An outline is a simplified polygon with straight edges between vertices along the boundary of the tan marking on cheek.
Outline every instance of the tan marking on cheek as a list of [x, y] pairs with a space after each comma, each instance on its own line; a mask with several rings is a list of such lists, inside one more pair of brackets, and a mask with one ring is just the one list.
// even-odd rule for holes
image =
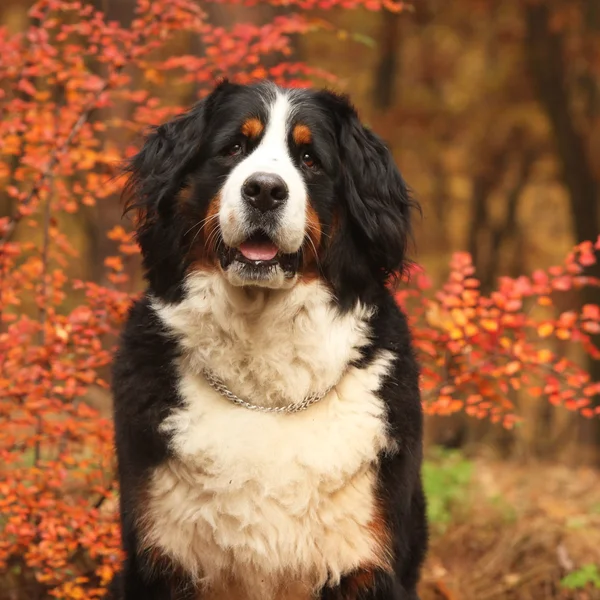
[[[313, 208], [309, 205], [307, 212], [307, 224], [311, 224], [307, 228], [307, 236], [311, 235], [310, 230], [318, 231], [318, 243], [311, 238], [317, 250], [316, 255], [311, 242], [306, 242], [304, 247], [305, 259], [303, 269], [301, 276], [302, 281], [308, 283], [323, 277], [319, 267], [326, 252], [326, 247], [330, 246], [339, 229], [339, 215], [336, 209], [333, 215], [332, 222], [324, 232], [317, 215]], [[326, 244], [321, 244], [324, 235], [327, 239]], [[330, 284], [324, 280], [325, 285]]]
[[209, 241], [212, 237], [219, 225], [218, 218], [221, 200], [220, 195], [216, 195], [209, 204], [205, 218], [202, 226], [205, 240]]
[[307, 125], [301, 124], [297, 124], [293, 130], [293, 139], [296, 145], [300, 146], [303, 145], [309, 145], [312, 141], [312, 133], [310, 129]]
[[193, 228], [188, 235], [192, 235], [193, 242], [189, 252], [192, 257], [191, 265], [187, 271], [202, 270], [214, 270], [216, 267], [216, 252], [218, 239], [219, 215], [221, 199], [219, 193], [210, 201], [199, 232], [197, 228]]
[[306, 212], [307, 233], [314, 245], [317, 250], [320, 246], [322, 235], [322, 230], [320, 220], [317, 213], [310, 203], [309, 199]]
[[251, 139], [254, 139], [260, 136], [264, 129], [263, 123], [257, 118], [251, 118], [246, 120], [242, 126], [241, 130], [242, 134]]
[[209, 204], [202, 226], [202, 236], [201, 234], [203, 248], [202, 255], [209, 264], [213, 264], [215, 257], [218, 240], [219, 217], [220, 206], [221, 200], [220, 195], [216, 195]]
[[321, 223], [316, 212], [310, 203], [310, 199], [308, 199], [306, 214], [306, 235], [308, 239], [304, 244], [303, 251], [304, 257], [301, 278], [303, 282], [307, 282], [312, 281], [319, 276], [319, 271], [318, 264], [320, 260], [319, 253], [321, 240], [323, 235]]

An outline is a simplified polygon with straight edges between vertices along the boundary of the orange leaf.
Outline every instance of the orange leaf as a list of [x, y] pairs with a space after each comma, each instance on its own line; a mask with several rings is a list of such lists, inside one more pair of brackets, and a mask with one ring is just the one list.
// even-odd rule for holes
[[551, 323], [547, 322], [538, 326], [537, 332], [540, 337], [544, 338], [549, 336], [553, 333], [554, 329], [554, 325]]
[[499, 328], [499, 325], [497, 321], [490, 319], [482, 319], [480, 323], [482, 328], [486, 330], [487, 331], [493, 332], [497, 332]]
[[532, 397], [537, 398], [541, 396], [543, 392], [542, 388], [538, 386], [534, 386], [536, 387], [532, 387], [528, 388], [528, 392]]
[[583, 323], [582, 328], [586, 333], [593, 335], [600, 334], [600, 323], [593, 321], [585, 321], [587, 322]]
[[116, 256], [112, 256], [105, 258], [104, 263], [107, 267], [119, 272], [123, 270], [123, 264], [121, 258]]
[[505, 371], [507, 375], [512, 375], [519, 371], [521, 367], [521, 363], [518, 361], [513, 361], [509, 363], [505, 366]]

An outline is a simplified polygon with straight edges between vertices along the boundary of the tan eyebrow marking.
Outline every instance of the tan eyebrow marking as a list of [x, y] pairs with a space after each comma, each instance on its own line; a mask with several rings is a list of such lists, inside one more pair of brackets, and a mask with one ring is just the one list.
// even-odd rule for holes
[[306, 145], [312, 143], [312, 133], [310, 129], [307, 125], [302, 124], [298, 124], [294, 127], [293, 134], [293, 138], [296, 145]]
[[251, 139], [258, 138], [256, 137], [260, 136], [264, 129], [263, 123], [257, 118], [248, 118], [243, 124], [241, 130], [242, 134]]

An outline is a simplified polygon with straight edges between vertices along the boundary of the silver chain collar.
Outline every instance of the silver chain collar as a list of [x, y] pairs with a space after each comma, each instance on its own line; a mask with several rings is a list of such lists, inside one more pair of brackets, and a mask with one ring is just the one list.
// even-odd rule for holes
[[321, 400], [330, 392], [333, 386], [327, 389], [325, 392], [312, 394], [308, 396], [302, 401], [282, 406], [271, 407], [254, 404], [246, 401], [240, 398], [228, 389], [223, 382], [209, 371], [204, 370], [203, 375], [210, 386], [216, 391], [234, 404], [256, 412], [273, 413], [295, 413], [303, 411], [307, 409]]

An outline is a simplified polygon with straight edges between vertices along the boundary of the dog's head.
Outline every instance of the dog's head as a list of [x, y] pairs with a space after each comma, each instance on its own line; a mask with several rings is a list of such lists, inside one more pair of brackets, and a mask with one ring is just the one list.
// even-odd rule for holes
[[190, 111], [155, 129], [129, 164], [129, 206], [139, 209], [138, 236], [151, 291], [169, 302], [179, 297], [185, 277], [195, 270], [218, 270], [232, 286], [292, 287], [299, 279], [323, 278], [338, 296], [360, 296], [369, 286], [383, 284], [390, 274], [403, 267], [413, 202], [388, 150], [379, 138], [362, 125], [348, 100], [329, 92], [280, 88], [268, 82], [245, 86], [224, 82]]

